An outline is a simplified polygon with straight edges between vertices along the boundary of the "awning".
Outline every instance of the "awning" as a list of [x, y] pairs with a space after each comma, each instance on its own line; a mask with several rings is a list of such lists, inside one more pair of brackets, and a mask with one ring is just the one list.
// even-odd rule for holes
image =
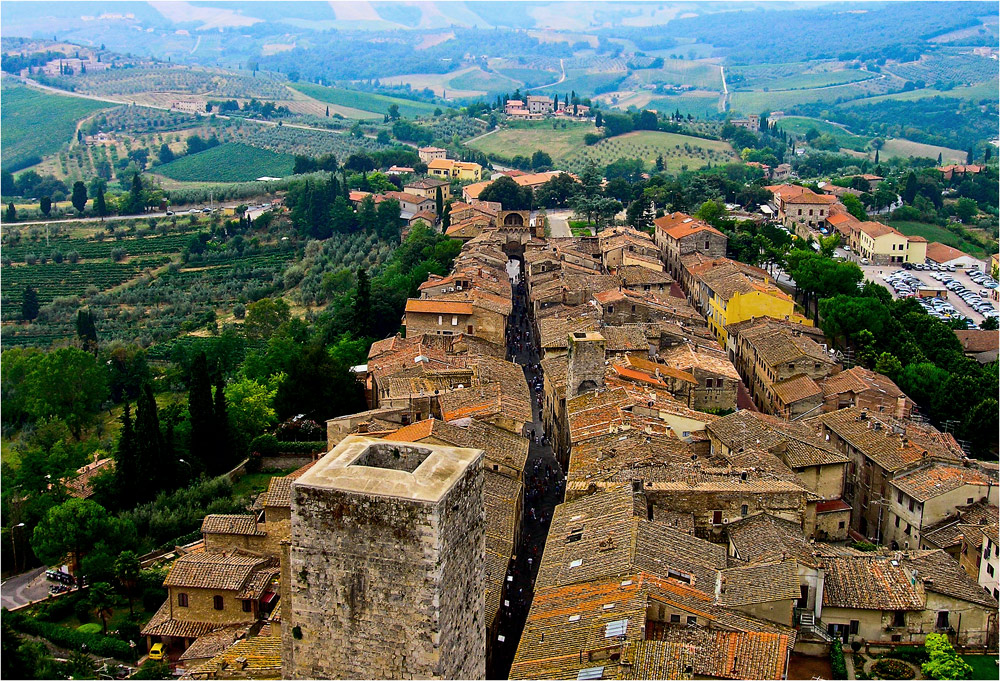
[[276, 593], [272, 591], [268, 591], [261, 597], [261, 602], [265, 604], [269, 604], [273, 602], [277, 597]]

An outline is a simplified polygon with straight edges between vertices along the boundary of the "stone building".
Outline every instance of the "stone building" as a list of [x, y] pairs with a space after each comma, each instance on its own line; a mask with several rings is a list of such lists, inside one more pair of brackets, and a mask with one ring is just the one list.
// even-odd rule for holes
[[699, 253], [712, 259], [725, 257], [728, 239], [723, 233], [708, 224], [683, 213], [675, 212], [654, 220], [655, 232], [655, 242], [659, 246], [669, 273], [676, 279], [680, 279], [682, 267], [681, 257], [693, 253]]
[[605, 363], [605, 340], [601, 334], [596, 332], [577, 332], [569, 335], [568, 369], [567, 373], [568, 399], [586, 392], [601, 389], [604, 385]]
[[822, 403], [823, 394], [816, 381], [838, 372], [840, 367], [824, 347], [811, 338], [806, 327], [796, 324], [788, 325], [766, 317], [730, 325], [726, 330], [728, 334], [726, 348], [730, 358], [742, 377], [757, 407], [765, 411], [791, 418], [819, 408]]
[[[890, 522], [889, 512], [893, 492], [889, 484], [896, 476], [932, 461], [957, 464], [964, 460], [964, 454], [952, 436], [941, 433], [932, 427], [908, 422], [902, 422], [855, 407], [851, 407], [811, 418], [807, 421], [835, 448], [849, 457], [843, 498], [852, 508], [851, 529], [863, 538], [881, 543]], [[915, 502], [915, 508], [922, 508], [922, 502]]]
[[201, 551], [182, 556], [175, 561], [164, 580], [169, 597], [141, 631], [149, 643], [163, 642], [169, 652], [182, 653], [198, 638], [224, 629], [245, 632], [266, 614], [274, 598], [275, 582], [279, 572], [278, 561], [273, 558], [240, 551], [213, 552]]
[[485, 677], [484, 573], [485, 551], [482, 450], [423, 445], [349, 436], [292, 485], [292, 535], [288, 550], [289, 605], [282, 635], [283, 678], [372, 678], [481, 679]]

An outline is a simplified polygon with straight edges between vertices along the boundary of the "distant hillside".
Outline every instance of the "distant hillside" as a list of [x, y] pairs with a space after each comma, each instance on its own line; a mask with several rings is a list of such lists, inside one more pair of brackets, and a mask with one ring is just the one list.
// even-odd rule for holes
[[387, 113], [392, 103], [397, 105], [401, 114], [407, 117], [415, 117], [429, 115], [438, 107], [432, 104], [383, 95], [340, 88], [322, 86], [309, 83], [292, 83], [291, 87], [319, 101], [375, 113], [381, 115]]
[[73, 139], [78, 122], [95, 111], [111, 107], [107, 104], [75, 97], [51, 94], [20, 85], [5, 82], [0, 93], [3, 120], [0, 129], [1, 162], [4, 170], [12, 172], [39, 162], [43, 156], [56, 152], [64, 145]]

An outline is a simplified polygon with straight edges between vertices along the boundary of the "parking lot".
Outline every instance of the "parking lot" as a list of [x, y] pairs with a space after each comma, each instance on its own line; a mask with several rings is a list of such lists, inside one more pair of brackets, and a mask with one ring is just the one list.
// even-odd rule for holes
[[978, 327], [986, 316], [999, 316], [996, 302], [986, 295], [990, 293], [990, 286], [997, 286], [987, 277], [980, 279], [986, 286], [970, 278], [981, 274], [974, 271], [966, 272], [960, 268], [950, 272], [945, 268], [917, 269], [905, 270], [899, 267], [867, 265], [861, 267], [866, 279], [883, 285], [891, 292], [894, 298], [917, 297], [917, 290], [922, 287], [946, 289], [946, 299], [917, 298], [930, 315], [943, 320], [961, 317], [971, 319], [971, 326]]

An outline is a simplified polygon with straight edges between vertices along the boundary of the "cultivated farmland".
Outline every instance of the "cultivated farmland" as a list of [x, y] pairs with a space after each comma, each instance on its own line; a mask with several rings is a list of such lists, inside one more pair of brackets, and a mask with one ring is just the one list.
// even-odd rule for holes
[[879, 153], [881, 158], [901, 157], [919, 157], [936, 159], [940, 153], [943, 163], [966, 163], [967, 152], [903, 139], [888, 139]]
[[332, 87], [328, 87], [309, 83], [293, 83], [291, 87], [319, 101], [365, 111], [369, 111], [379, 115], [387, 113], [390, 105], [394, 104], [398, 105], [400, 113], [407, 117], [417, 117], [431, 114], [437, 107], [432, 104], [371, 93]]
[[50, 94], [19, 85], [9, 85], [5, 83], [0, 91], [4, 119], [0, 139], [2, 147], [2, 163], [5, 170], [16, 170], [38, 162], [44, 156], [57, 151], [65, 144], [72, 140], [79, 121], [95, 111], [108, 108], [108, 104], [72, 97]]
[[857, 151], [865, 151], [869, 142], [867, 138], [851, 133], [843, 127], [833, 124], [821, 119], [796, 116], [785, 116], [778, 121], [779, 128], [795, 135], [804, 136], [811, 128], [823, 135], [831, 135], [841, 147]]
[[556, 167], [572, 171], [580, 171], [589, 159], [602, 166], [622, 158], [640, 158], [649, 166], [662, 154], [668, 170], [676, 173], [683, 166], [694, 169], [709, 163], [722, 163], [734, 161], [735, 157], [728, 143], [677, 134], [652, 131], [638, 131], [601, 141], [589, 148], [584, 142], [584, 136], [595, 131], [592, 125], [583, 123], [568, 124], [563, 129], [561, 122], [555, 130], [548, 121], [538, 124], [520, 124], [483, 137], [472, 143], [471, 147], [500, 158], [509, 159], [516, 155], [529, 157], [538, 149], [550, 154]]
[[654, 131], [638, 131], [604, 140], [590, 147], [585, 147], [567, 161], [569, 170], [580, 171], [587, 162], [592, 160], [600, 167], [619, 159], [640, 159], [650, 168], [658, 157], [662, 156], [667, 171], [675, 173], [685, 168], [692, 170], [699, 168], [710, 162], [715, 164], [737, 161], [736, 156], [727, 142], [703, 139], [679, 134]]
[[238, 143], [226, 143], [192, 155], [186, 156], [156, 168], [155, 172], [175, 180], [191, 182], [238, 182], [249, 181], [264, 176], [284, 177], [292, 173], [294, 159], [291, 155], [283, 154]]

